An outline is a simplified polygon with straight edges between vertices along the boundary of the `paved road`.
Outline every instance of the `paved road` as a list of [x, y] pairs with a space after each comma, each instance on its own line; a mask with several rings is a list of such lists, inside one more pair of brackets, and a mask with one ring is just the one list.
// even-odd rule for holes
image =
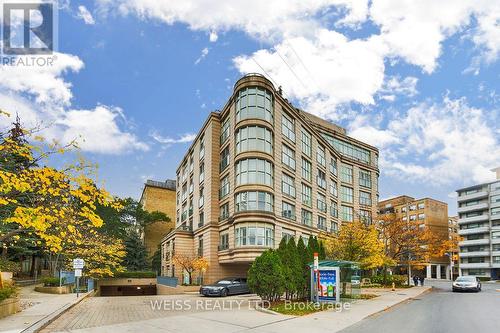
[[500, 332], [500, 290], [500, 283], [484, 283], [480, 293], [452, 293], [450, 282], [431, 282], [434, 287], [433, 291], [422, 296], [399, 305], [387, 311], [368, 318], [340, 332], [345, 333], [372, 332], [390, 333], [394, 332], [417, 333], [443, 333], [448, 332], [453, 333], [470, 332], [474, 333], [491, 332]]

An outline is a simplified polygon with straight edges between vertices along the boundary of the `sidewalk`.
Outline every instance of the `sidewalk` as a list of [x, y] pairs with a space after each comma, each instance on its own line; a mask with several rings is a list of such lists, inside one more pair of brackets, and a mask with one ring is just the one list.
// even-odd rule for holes
[[[263, 333], [294, 333], [313, 332], [329, 333], [339, 331], [369, 316], [385, 310], [397, 304], [419, 296], [432, 288], [426, 286], [395, 290], [394, 292], [380, 289], [369, 293], [376, 293], [381, 296], [368, 300], [354, 300], [350, 309], [337, 312], [333, 310], [320, 312], [306, 316], [298, 317], [264, 313], [250, 309], [245, 309], [229, 311], [157, 311], [153, 312], [147, 307], [146, 300], [140, 300], [136, 297], [125, 302], [118, 298], [92, 298], [80, 304], [52, 324], [47, 329], [51, 332], [99, 333], [104, 332], [158, 332], [193, 333], [197, 332], [210, 333], [238, 333], [242, 332]], [[116, 321], [112, 324], [101, 319], [110, 316], [120, 316], [131, 317], [126, 320]], [[145, 306], [125, 307], [132, 301], [146, 304]], [[99, 315], [88, 311], [85, 307], [91, 307], [93, 311], [98, 311]], [[70, 316], [72, 312], [78, 313], [80, 316]], [[119, 314], [113, 313], [114, 309], [120, 310]], [[215, 301], [218, 299], [208, 299], [208, 301]], [[182, 297], [193, 297], [188, 294]], [[101, 307], [97, 303], [103, 303]]]
[[22, 308], [25, 308], [25, 310], [10, 316], [0, 319], [0, 332], [34, 332], [43, 323], [50, 318], [57, 315], [83, 298], [87, 294], [81, 294], [77, 301], [76, 294], [65, 294], [61, 295], [40, 293], [34, 291], [35, 285], [21, 287], [19, 296]]

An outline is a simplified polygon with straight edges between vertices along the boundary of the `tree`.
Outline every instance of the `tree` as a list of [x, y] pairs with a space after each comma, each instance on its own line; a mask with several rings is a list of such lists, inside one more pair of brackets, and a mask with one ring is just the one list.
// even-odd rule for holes
[[158, 245], [157, 249], [154, 253], [151, 259], [151, 264], [153, 272], [154, 270], [159, 276], [161, 273], [161, 245]]
[[149, 268], [147, 255], [147, 251], [142, 241], [139, 236], [135, 231], [130, 231], [126, 237], [124, 242], [126, 255], [125, 255], [123, 263], [127, 270], [132, 271], [141, 271], [145, 270]]
[[284, 267], [278, 254], [277, 251], [271, 249], [265, 251], [258, 257], [255, 260], [252, 264], [248, 272], [248, 277], [247, 279], [249, 288], [263, 299], [270, 301], [278, 301], [285, 290], [284, 286], [285, 284], [285, 275], [283, 271]]
[[384, 262], [383, 244], [378, 237], [378, 233], [373, 225], [366, 225], [358, 221], [343, 224], [338, 233], [330, 236], [325, 243], [326, 251], [329, 256], [336, 259], [359, 262], [362, 268], [369, 269], [382, 266]]
[[300, 297], [302, 298], [307, 297], [310, 284], [310, 270], [308, 265], [312, 262], [313, 259], [308, 248], [305, 245], [301, 236], [297, 243], [297, 252], [299, 256], [300, 268], [301, 268], [300, 273], [301, 274], [300, 278], [300, 282], [297, 288]]
[[183, 268], [188, 275], [189, 283], [191, 286], [192, 282], [192, 273], [196, 271], [202, 272], [206, 270], [209, 265], [207, 260], [203, 257], [199, 257], [182, 254], [175, 254], [172, 259], [173, 263]]
[[[3, 246], [12, 247], [12, 240], [22, 236], [25, 240], [31, 236], [36, 239], [36, 245], [44, 249], [42, 250], [55, 258], [55, 268], [60, 257], [73, 253], [80, 247], [84, 248], [83, 242], [89, 242], [103, 224], [103, 220], [95, 213], [96, 205], [119, 208], [119, 204], [102, 188], [98, 187], [94, 179], [96, 169], [94, 165], [87, 163], [81, 158], [78, 162], [59, 169], [47, 165], [48, 157], [61, 155], [77, 147], [72, 143], [62, 146], [57, 143], [47, 143], [40, 137], [35, 136], [36, 129], [28, 131], [22, 128], [18, 118], [11, 129], [0, 134], [0, 213], [1, 217], [0, 240]], [[89, 256], [87, 264], [95, 263], [96, 268], [111, 272], [108, 268], [119, 269], [120, 255], [109, 254], [107, 250], [112, 243], [113, 250], [119, 254], [122, 247], [121, 242], [115, 239], [104, 242], [102, 237], [93, 241], [93, 250], [102, 255]], [[106, 257], [117, 261], [112, 263], [106, 260], [100, 260]]]
[[285, 280], [284, 286], [286, 299], [293, 298], [297, 293], [299, 285], [301, 285], [301, 279], [302, 275], [301, 268], [300, 258], [296, 247], [294, 238], [291, 238], [287, 243], [286, 238], [282, 238], [282, 240], [278, 249], [277, 252], [283, 265], [283, 273]]
[[[393, 214], [384, 214], [379, 217], [378, 228], [383, 244], [385, 256], [389, 259], [384, 271], [385, 272], [388, 265], [399, 262], [405, 265], [409, 268], [413, 265], [421, 264], [429, 261], [431, 257], [438, 257], [443, 255], [447, 250], [448, 246], [444, 234], [447, 229], [440, 232], [433, 231], [424, 225], [420, 226], [417, 221], [404, 221]], [[408, 284], [410, 284], [410, 269], [408, 269]]]

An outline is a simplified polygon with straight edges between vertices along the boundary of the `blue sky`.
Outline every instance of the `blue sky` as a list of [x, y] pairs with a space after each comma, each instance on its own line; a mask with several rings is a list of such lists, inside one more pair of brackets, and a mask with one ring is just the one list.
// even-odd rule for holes
[[212, 1], [204, 0], [166, 1], [124, 0], [72, 1], [66, 0], [59, 12], [59, 52], [55, 68], [0, 68], [0, 109], [19, 113], [28, 124], [53, 124], [44, 135], [63, 141], [78, 138], [83, 154], [99, 165], [99, 177], [113, 194], [138, 198], [144, 180], [174, 178], [176, 166], [209, 112], [221, 108], [231, 93], [234, 82], [245, 72], [262, 72], [283, 88], [284, 93], [295, 105], [346, 127], [350, 134], [380, 148], [380, 198], [403, 194], [419, 197], [431, 197], [448, 202], [451, 215], [457, 210], [453, 191], [462, 186], [495, 179], [489, 169], [500, 165], [499, 57], [500, 47], [500, 5], [492, 1], [392, 1], [378, 0], [252, 1]]

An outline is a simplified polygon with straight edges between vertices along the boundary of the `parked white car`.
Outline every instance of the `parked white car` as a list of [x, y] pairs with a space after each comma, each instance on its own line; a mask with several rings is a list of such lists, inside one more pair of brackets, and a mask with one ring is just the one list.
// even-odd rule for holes
[[453, 282], [452, 289], [453, 292], [458, 291], [473, 291], [477, 292], [481, 291], [481, 284], [480, 279], [475, 276], [460, 276]]

